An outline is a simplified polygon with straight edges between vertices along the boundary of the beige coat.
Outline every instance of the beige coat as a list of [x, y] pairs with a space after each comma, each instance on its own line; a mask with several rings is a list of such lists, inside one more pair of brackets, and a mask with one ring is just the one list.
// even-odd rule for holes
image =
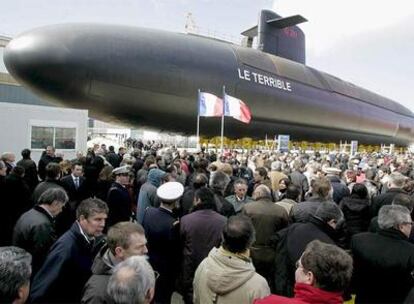
[[208, 255], [199, 266], [196, 271], [193, 284], [194, 288], [194, 304], [208, 304], [212, 303], [216, 304], [232, 304], [253, 303], [254, 300], [262, 298], [270, 294], [270, 290], [266, 281], [263, 277], [256, 273], [255, 269], [250, 259], [242, 258], [232, 254], [220, 247], [221, 248], [213, 248]]
[[259, 272], [263, 275], [262, 269], [260, 269], [257, 263], [266, 263], [269, 265], [273, 265], [276, 252], [271, 239], [276, 235], [278, 231], [288, 226], [288, 214], [284, 208], [275, 204], [269, 199], [260, 199], [262, 200], [255, 201], [245, 205], [242, 210], [242, 214], [244, 214], [251, 218], [256, 234], [255, 233], [256, 238], [255, 242], [250, 249], [252, 258]]
[[271, 181], [272, 190], [275, 192], [279, 190], [279, 184], [280, 180], [284, 178], [288, 178], [284, 173], [277, 171], [272, 171], [268, 174]]
[[297, 202], [291, 199], [286, 198], [282, 200], [275, 203], [277, 205], [282, 207], [286, 210], [289, 215], [291, 214], [293, 206], [294, 206], [298, 203]]

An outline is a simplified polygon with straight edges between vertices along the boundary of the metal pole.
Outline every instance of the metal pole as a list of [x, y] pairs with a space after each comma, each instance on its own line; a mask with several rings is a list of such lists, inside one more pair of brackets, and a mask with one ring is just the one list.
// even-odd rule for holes
[[222, 113], [221, 128], [221, 153], [223, 156], [224, 148], [224, 124], [225, 100], [225, 87], [223, 84], [223, 95], [222, 93], [223, 99], [223, 109]]

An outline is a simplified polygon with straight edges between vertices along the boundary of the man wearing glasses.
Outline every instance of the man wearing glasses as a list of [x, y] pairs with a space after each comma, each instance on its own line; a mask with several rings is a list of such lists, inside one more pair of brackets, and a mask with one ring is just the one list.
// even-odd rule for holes
[[318, 240], [314, 240], [308, 244], [302, 255], [296, 264], [295, 279], [294, 298], [289, 298], [277, 295], [272, 295], [260, 300], [256, 300], [253, 304], [286, 304], [290, 303], [294, 304], [305, 303], [343, 303], [342, 293], [348, 286], [351, 280], [353, 263], [350, 255], [335, 245], [324, 243]]

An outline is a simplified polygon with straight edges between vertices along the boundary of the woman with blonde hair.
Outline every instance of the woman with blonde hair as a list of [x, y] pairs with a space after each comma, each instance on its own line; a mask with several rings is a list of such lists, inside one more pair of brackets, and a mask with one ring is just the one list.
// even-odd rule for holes
[[72, 164], [70, 160], [63, 160], [59, 163], [61, 174], [61, 178], [65, 176], [67, 176], [71, 174], [71, 172]]

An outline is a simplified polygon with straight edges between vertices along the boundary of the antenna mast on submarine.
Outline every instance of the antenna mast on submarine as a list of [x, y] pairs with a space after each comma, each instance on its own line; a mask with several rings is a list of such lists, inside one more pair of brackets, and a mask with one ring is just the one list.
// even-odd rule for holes
[[197, 27], [194, 20], [191, 12], [188, 12], [186, 18], [185, 31], [188, 35], [188, 33], [193, 34], [197, 34]]

